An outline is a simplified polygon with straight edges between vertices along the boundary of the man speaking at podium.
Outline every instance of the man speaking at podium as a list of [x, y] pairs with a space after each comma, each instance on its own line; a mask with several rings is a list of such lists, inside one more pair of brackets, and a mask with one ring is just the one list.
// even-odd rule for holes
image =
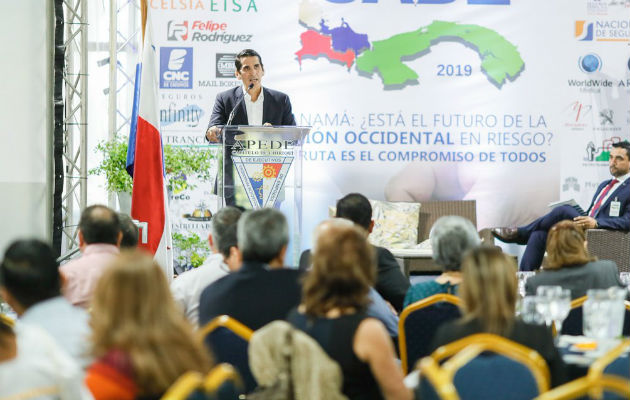
[[628, 178], [630, 177], [630, 144], [627, 140], [613, 144], [610, 151], [609, 168], [612, 178], [603, 182], [599, 186], [587, 211], [582, 213], [572, 206], [564, 205], [553, 208], [549, 213], [526, 226], [515, 228], [492, 228], [493, 235], [503, 242], [510, 243], [526, 244], [527, 246], [520, 263], [520, 270], [533, 270], [539, 268], [542, 262], [546, 246], [547, 232], [553, 225], [562, 220], [572, 220], [584, 229], [600, 228], [626, 231], [630, 231], [630, 186]]
[[[296, 125], [289, 97], [281, 92], [262, 87], [261, 81], [265, 71], [260, 55], [255, 50], [246, 49], [238, 53], [235, 60], [235, 76], [242, 81], [242, 86], [238, 86], [220, 93], [217, 95], [206, 134], [206, 139], [211, 142], [216, 142], [220, 141], [221, 125], [249, 125]], [[233, 111], [232, 119], [230, 122], [230, 115]]]

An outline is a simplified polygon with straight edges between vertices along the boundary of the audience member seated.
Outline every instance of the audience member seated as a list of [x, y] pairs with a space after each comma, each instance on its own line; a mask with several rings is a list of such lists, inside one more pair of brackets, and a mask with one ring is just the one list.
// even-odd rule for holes
[[497, 249], [480, 247], [471, 251], [462, 261], [462, 283], [459, 291], [462, 301], [463, 317], [459, 320], [446, 323], [437, 330], [431, 347], [434, 350], [441, 346], [473, 334], [482, 333], [490, 333], [502, 336], [537, 351], [546, 361], [550, 370], [552, 387], [564, 383], [566, 374], [565, 366], [554, 344], [550, 329], [542, 325], [527, 324], [515, 318], [515, 307], [517, 296], [517, 280], [516, 275], [517, 267], [514, 261]]
[[209, 285], [201, 294], [199, 309], [200, 326], [203, 326], [217, 316], [227, 314], [255, 331], [273, 320], [284, 319], [289, 311], [300, 303], [301, 291], [299, 282], [300, 272], [296, 270], [283, 268], [289, 238], [287, 221], [282, 212], [269, 208], [245, 212], [238, 222], [237, 229], [238, 249], [242, 262], [237, 270]]
[[[374, 246], [377, 254], [377, 277], [374, 287], [378, 293], [398, 311], [402, 310], [404, 297], [410, 285], [408, 280], [402, 272], [400, 267], [392, 253], [387, 249], [382, 247]], [[336, 217], [350, 220], [364, 229], [371, 234], [374, 224], [372, 217], [372, 208], [368, 199], [364, 196], [358, 193], [351, 193], [338, 200], [336, 206]], [[310, 266], [310, 251], [306, 250], [300, 257], [299, 267], [302, 271]]]
[[431, 228], [430, 239], [434, 262], [442, 267], [444, 272], [434, 280], [425, 281], [414, 285], [407, 292], [404, 303], [405, 307], [415, 302], [436, 294], [443, 293], [455, 294], [462, 279], [460, 269], [462, 258], [466, 252], [479, 246], [481, 242], [475, 227], [469, 220], [458, 216], [445, 216], [438, 219]]
[[139, 230], [129, 215], [122, 213], [118, 213], [118, 215], [122, 237], [120, 244], [120, 249], [132, 249], [136, 248], [139, 240]]
[[38, 240], [19, 240], [12, 243], [7, 249], [0, 267], [0, 294], [17, 314], [21, 322], [38, 326], [47, 332], [65, 352], [73, 358], [82, 367], [87, 367], [90, 361], [87, 355], [89, 330], [87, 313], [83, 309], [72, 306], [60, 293], [61, 281], [57, 263], [52, 248], [45, 243]]
[[402, 372], [395, 359], [393, 345], [382, 323], [376, 319], [368, 317], [365, 312], [369, 301], [368, 292], [375, 279], [375, 254], [365, 237], [365, 233], [361, 228], [337, 225], [329, 227], [326, 235], [319, 235], [313, 249], [313, 268], [307, 273], [303, 286], [303, 303], [290, 313], [288, 319], [294, 326], [304, 331], [315, 339], [332, 359], [339, 363], [343, 374], [343, 393], [351, 399], [411, 399], [411, 392], [404, 386]]
[[187, 371], [197, 371], [205, 375], [210, 367], [207, 353], [198, 337], [194, 334], [192, 325], [187, 321], [173, 300], [164, 274], [156, 262], [139, 251], [130, 252], [119, 256], [103, 274], [97, 285], [92, 302], [91, 323], [92, 333], [92, 353], [96, 361], [88, 370], [86, 381], [96, 400], [157, 399], [181, 375]]
[[565, 220], [554, 225], [549, 231], [547, 241], [547, 261], [544, 269], [526, 281], [526, 294], [535, 294], [538, 287], [545, 285], [558, 285], [571, 291], [571, 298], [575, 299], [586, 295], [587, 289], [604, 289], [614, 286], [624, 287], [620, 280], [618, 268], [614, 261], [606, 260], [598, 260], [590, 255], [587, 249], [584, 229], [573, 221]]
[[93, 292], [98, 280], [106, 268], [119, 252], [119, 247], [122, 237], [118, 217], [115, 211], [101, 205], [95, 205], [86, 208], [82, 213], [79, 223], [79, 244], [82, 254], [80, 258], [71, 261], [61, 266], [60, 270], [64, 280], [63, 294], [73, 304], [84, 308], [88, 307]]
[[[380, 295], [373, 287], [370, 287], [369, 296], [370, 301], [366, 310], [366, 315], [380, 320], [385, 326], [390, 336], [393, 338], [395, 343], [397, 343], [398, 333], [398, 325], [399, 319], [396, 310], [387, 302]], [[350, 227], [355, 226], [352, 221], [341, 218], [334, 218], [325, 221], [319, 224], [314, 231], [313, 240], [315, 244], [321, 235], [327, 235], [330, 228], [337, 226], [343, 226]]]
[[[197, 327], [199, 318], [199, 301], [201, 293], [207, 286], [223, 276], [227, 275], [230, 269], [234, 270], [239, 263], [238, 259], [236, 230], [238, 221], [242, 212], [237, 208], [228, 206], [215, 213], [211, 222], [211, 232], [208, 237], [208, 241], [213, 253], [205, 261], [201, 266], [186, 272], [177, 277], [171, 284], [171, 290], [176, 302], [180, 305], [189, 321]], [[228, 267], [230, 263], [232, 267]]]
[[44, 330], [36, 326], [18, 322], [14, 330], [0, 318], [0, 399], [75, 400], [91, 400], [92, 396], [83, 384], [83, 371], [54, 341]]

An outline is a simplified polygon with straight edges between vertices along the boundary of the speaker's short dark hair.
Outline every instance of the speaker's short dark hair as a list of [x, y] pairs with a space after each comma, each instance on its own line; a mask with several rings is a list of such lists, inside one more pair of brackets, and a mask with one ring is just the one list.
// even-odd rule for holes
[[116, 212], [106, 206], [100, 205], [94, 205], [87, 208], [82, 212], [79, 223], [79, 229], [83, 236], [85, 243], [89, 244], [100, 243], [117, 245], [118, 241], [118, 236], [121, 231], [118, 217]]
[[370, 202], [364, 195], [357, 193], [350, 193], [337, 201], [336, 208], [336, 217], [350, 220], [356, 224], [366, 229], [369, 229], [372, 218], [372, 208]]
[[240, 71], [242, 66], [241, 59], [241, 58], [248, 57], [254, 57], [254, 56], [258, 57], [260, 64], [261, 67], [264, 71], [264, 67], [261, 56], [260, 57], [259, 53], [252, 49], [244, 49], [236, 55], [235, 62], [235, 66], [237, 71]]
[[626, 152], [627, 157], [630, 159], [630, 142], [629, 142], [626, 140], [623, 141], [615, 143], [612, 144], [612, 147], [617, 148], [623, 148]]
[[0, 282], [22, 306], [26, 308], [44, 300], [60, 295], [60, 289], [61, 283], [55, 254], [49, 245], [39, 240], [30, 239], [28, 240], [17, 240], [10, 245], [5, 252], [0, 268]]

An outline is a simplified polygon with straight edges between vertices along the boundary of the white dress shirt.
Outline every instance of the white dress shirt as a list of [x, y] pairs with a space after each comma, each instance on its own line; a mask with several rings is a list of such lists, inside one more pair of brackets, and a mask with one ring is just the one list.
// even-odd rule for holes
[[243, 87], [244, 95], [244, 101], [245, 103], [248, 121], [248, 125], [259, 126], [264, 124], [263, 117], [263, 111], [264, 91], [261, 85], [261, 90], [260, 94], [255, 102], [252, 101], [251, 95], [247, 92], [247, 88]]
[[46, 300], [42, 301], [28, 308], [20, 318], [20, 321], [26, 323], [37, 326], [45, 330], [68, 355], [70, 355], [81, 367], [86, 368], [91, 364], [91, 357], [88, 357], [90, 328], [88, 322], [89, 317], [87, 313], [84, 309], [73, 306], [63, 296], [59, 296]]
[[[608, 199], [613, 193], [621, 185], [630, 177], [630, 173], [629, 173], [619, 177], [614, 177], [611, 179], [617, 179], [618, 181], [607, 193], [605, 197], [602, 200], [600, 204], [600, 208], [595, 216], [596, 217], [598, 216], [599, 212], [601, 209], [601, 207]], [[605, 191], [606, 186], [605, 185], [603, 189], [602, 187], [602, 191], [598, 192], [597, 196], [595, 198], [595, 202], [593, 203], [593, 207], [596, 204], [599, 199], [600, 194], [604, 189]]]
[[194, 326], [198, 326], [199, 312], [199, 304], [201, 292], [210, 284], [229, 273], [229, 269], [223, 261], [223, 255], [220, 253], [214, 253], [208, 257], [202, 265], [186, 272], [177, 277], [171, 284], [171, 291], [176, 302], [180, 305], [186, 316]]
[[42, 328], [18, 321], [14, 329], [16, 334], [17, 354], [15, 358], [0, 363], [0, 399], [20, 399], [55, 400], [83, 400], [94, 399], [83, 383], [84, 377], [83, 371], [77, 365], [55, 342]]

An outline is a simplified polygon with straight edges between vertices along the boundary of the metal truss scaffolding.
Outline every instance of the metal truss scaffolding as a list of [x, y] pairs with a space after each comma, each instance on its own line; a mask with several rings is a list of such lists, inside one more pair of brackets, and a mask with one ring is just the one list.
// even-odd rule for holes
[[[79, 212], [85, 207], [87, 199], [87, 109], [88, 79], [87, 47], [88, 41], [87, 0], [64, 0], [59, 2], [55, 10], [62, 12], [65, 31], [63, 38], [63, 56], [64, 60], [63, 79], [63, 102], [62, 135], [63, 192], [60, 200], [61, 212], [61, 239], [58, 234], [54, 243], [61, 254], [78, 246], [77, 228]], [[55, 234], [59, 228], [55, 226]]]

